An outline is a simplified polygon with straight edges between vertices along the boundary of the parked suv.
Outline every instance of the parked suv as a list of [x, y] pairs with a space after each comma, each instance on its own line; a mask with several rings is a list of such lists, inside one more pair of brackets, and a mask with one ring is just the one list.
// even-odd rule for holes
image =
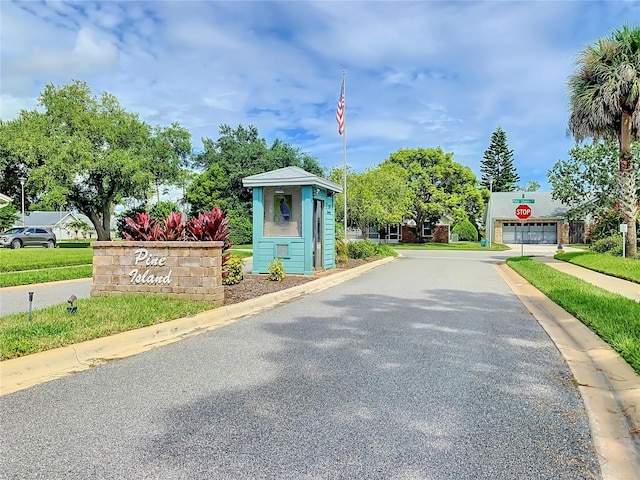
[[0, 233], [0, 247], [9, 247], [14, 249], [32, 246], [39, 246], [47, 248], [54, 248], [56, 245], [56, 236], [50, 229], [41, 227], [14, 227], [4, 232]]

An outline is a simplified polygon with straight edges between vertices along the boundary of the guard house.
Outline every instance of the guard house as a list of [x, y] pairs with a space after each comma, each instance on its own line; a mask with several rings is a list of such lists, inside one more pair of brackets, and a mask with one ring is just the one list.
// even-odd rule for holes
[[282, 258], [286, 273], [312, 275], [314, 270], [335, 268], [335, 221], [334, 194], [343, 191], [340, 186], [330, 181], [312, 174], [298, 167], [292, 166], [243, 178], [243, 186], [253, 189], [253, 274], [267, 273], [270, 262], [276, 258]]

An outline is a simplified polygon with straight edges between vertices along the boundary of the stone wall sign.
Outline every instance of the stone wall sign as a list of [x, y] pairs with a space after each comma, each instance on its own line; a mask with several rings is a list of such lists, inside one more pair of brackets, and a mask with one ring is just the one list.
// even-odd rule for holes
[[223, 242], [193, 242], [175, 241], [169, 242], [124, 241], [120, 242], [93, 242], [93, 275], [92, 296], [111, 296], [127, 294], [160, 294], [180, 298], [212, 301], [221, 306], [224, 299], [221, 263]]

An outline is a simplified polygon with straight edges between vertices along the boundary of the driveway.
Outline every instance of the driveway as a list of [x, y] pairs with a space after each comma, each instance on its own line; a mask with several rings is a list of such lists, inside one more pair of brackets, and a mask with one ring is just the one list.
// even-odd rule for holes
[[503, 252], [406, 252], [405, 257], [333, 288], [300, 299], [226, 327], [161, 348], [5, 396], [0, 405], [3, 437], [0, 468], [5, 478], [160, 479], [262, 478], [385, 479], [569, 479], [600, 478], [584, 408], [567, 367], [546, 334], [494, 271], [493, 263]]

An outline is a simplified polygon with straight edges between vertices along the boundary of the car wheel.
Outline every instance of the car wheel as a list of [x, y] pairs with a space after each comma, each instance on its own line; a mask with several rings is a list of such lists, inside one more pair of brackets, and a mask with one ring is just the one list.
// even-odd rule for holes
[[22, 242], [18, 239], [14, 239], [11, 243], [11, 248], [16, 249], [18, 249], [22, 247]]
[[53, 240], [49, 240], [47, 243], [45, 248], [55, 248], [55, 242]]

